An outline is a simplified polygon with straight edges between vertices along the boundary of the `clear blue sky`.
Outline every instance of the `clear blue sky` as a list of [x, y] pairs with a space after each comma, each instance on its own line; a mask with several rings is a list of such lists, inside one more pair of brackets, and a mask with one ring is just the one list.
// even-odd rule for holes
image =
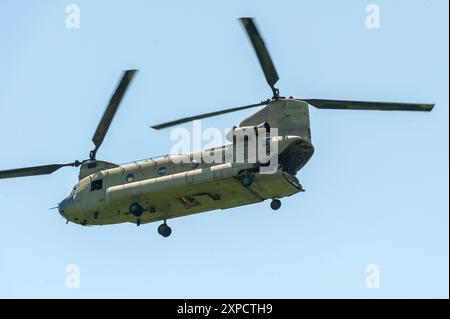
[[[260, 1], [75, 1], [81, 8], [81, 29], [70, 30], [65, 27], [67, 1], [0, 1], [0, 169], [85, 159], [92, 146], [90, 139], [123, 69], [140, 68], [97, 157], [119, 163], [170, 152], [169, 131], [151, 131], [149, 125], [183, 116], [259, 101], [270, 96], [257, 60], [236, 17], [255, 16], [280, 74], [281, 93], [298, 97], [417, 102], [436, 102], [435, 110], [430, 114], [419, 113], [310, 110], [316, 154], [298, 176], [307, 192], [284, 200], [281, 211], [271, 212], [268, 202], [226, 211], [211, 212], [170, 221], [174, 235], [166, 240], [156, 233], [157, 223], [137, 227], [132, 224], [98, 227], [67, 226], [56, 210], [48, 210], [66, 196], [77, 178], [78, 170], [68, 168], [49, 176], [0, 181], [0, 297], [288, 297], [377, 297], [449, 297], [449, 192], [448, 1]], [[249, 110], [203, 121], [203, 126], [230, 127], [253, 111]], [[381, 9], [381, 29], [365, 28], [365, 6], [375, 2]], [[80, 289], [65, 288], [65, 266], [74, 263], [80, 266]], [[366, 265], [377, 264], [380, 269], [380, 289], [365, 288]]]

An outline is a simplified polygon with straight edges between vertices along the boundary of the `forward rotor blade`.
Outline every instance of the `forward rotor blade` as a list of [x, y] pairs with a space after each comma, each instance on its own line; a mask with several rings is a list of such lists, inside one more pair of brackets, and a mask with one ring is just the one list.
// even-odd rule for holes
[[116, 112], [125, 93], [137, 70], [128, 70], [124, 72], [124, 73], [120, 82], [111, 98], [109, 103], [97, 128], [92, 138], [92, 140], [95, 146], [94, 155], [95, 153], [101, 145], [110, 126]]
[[395, 111], [431, 111], [435, 104], [425, 104], [403, 103], [381, 102], [352, 101], [338, 100], [312, 99], [305, 99], [304, 101], [313, 106], [320, 109], [338, 109], [361, 110], [372, 110]]
[[226, 109], [224, 110], [197, 115], [184, 118], [173, 121], [168, 122], [152, 126], [150, 126], [154, 129], [158, 130], [184, 123], [191, 121], [210, 117], [228, 113], [234, 112], [259, 106], [266, 105], [271, 101], [269, 100], [254, 104], [252, 104], [244, 106]]
[[62, 164], [55, 164], [39, 166], [23, 168], [7, 170], [0, 171], [0, 179], [20, 177], [30, 176], [45, 175], [50, 174], [63, 167], [71, 166], [75, 167], [80, 165], [79, 161], [74, 163]]
[[269, 53], [261, 36], [256, 26], [253, 18], [240, 18], [241, 23], [245, 29], [254, 49], [262, 68], [267, 82], [274, 92], [275, 94], [275, 85], [279, 79], [279, 77], [273, 63]]

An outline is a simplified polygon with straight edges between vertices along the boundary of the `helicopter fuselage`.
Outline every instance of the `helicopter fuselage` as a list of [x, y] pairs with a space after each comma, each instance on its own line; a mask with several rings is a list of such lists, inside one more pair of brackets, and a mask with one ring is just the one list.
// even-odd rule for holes
[[[237, 162], [233, 156], [227, 157], [232, 152], [233, 144], [207, 150], [208, 154], [212, 152], [222, 152], [224, 161], [220, 163], [210, 163], [194, 160], [204, 154], [192, 153], [187, 156], [190, 162], [180, 162], [179, 156], [167, 156], [149, 159], [120, 166], [105, 162], [93, 163], [85, 163], [80, 171], [93, 169], [97, 171], [80, 179], [68, 197], [59, 204], [59, 213], [70, 222], [85, 225], [103, 225], [127, 222], [141, 224], [208, 211], [235, 207], [263, 201], [267, 199], [276, 199], [293, 195], [303, 190], [294, 172], [289, 172], [284, 168], [282, 159], [295, 157], [308, 160], [312, 156], [313, 147], [308, 141], [297, 136], [280, 136], [275, 140], [278, 144], [278, 154], [273, 155], [280, 161], [273, 171], [265, 172], [261, 163]], [[241, 178], [247, 175], [252, 177], [251, 185], [242, 186]], [[136, 206], [142, 209], [135, 210]]]

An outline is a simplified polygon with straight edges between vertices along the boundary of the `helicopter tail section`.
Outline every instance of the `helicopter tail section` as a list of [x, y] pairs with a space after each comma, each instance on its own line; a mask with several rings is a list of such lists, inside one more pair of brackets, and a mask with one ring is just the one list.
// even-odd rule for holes
[[284, 171], [294, 175], [307, 163], [314, 153], [314, 149], [311, 140], [311, 133], [309, 115], [309, 108], [306, 102], [293, 99], [278, 99], [272, 101], [264, 108], [248, 117], [240, 123], [240, 126], [256, 126], [260, 123], [266, 123], [270, 126], [271, 134], [276, 129], [275, 135], [282, 136], [298, 136], [299, 140], [291, 145], [280, 153], [279, 161]]
[[305, 140], [311, 142], [311, 134], [308, 103], [293, 99], [278, 99], [270, 102], [267, 106], [243, 120], [240, 124], [240, 127], [245, 126], [256, 126], [262, 123], [268, 123], [271, 130], [276, 129], [277, 131], [276, 135], [283, 136], [298, 136]]

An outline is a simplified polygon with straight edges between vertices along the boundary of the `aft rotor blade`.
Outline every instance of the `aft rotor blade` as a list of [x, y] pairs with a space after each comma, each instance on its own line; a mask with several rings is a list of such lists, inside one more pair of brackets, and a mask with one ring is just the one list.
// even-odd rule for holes
[[75, 167], [80, 165], [79, 161], [74, 163], [62, 164], [55, 164], [39, 166], [32, 167], [22, 168], [7, 170], [0, 171], [0, 179], [20, 177], [30, 176], [45, 175], [50, 174], [54, 172], [63, 167], [71, 166]]
[[435, 104], [427, 104], [405, 103], [381, 102], [352, 101], [340, 100], [312, 99], [305, 99], [304, 101], [313, 106], [320, 109], [333, 109], [366, 110], [371, 110], [394, 111], [423, 111], [428, 112], [432, 110]]
[[245, 29], [254, 49], [264, 73], [267, 82], [274, 92], [275, 94], [275, 89], [274, 85], [279, 81], [279, 77], [275, 68], [273, 62], [262, 38], [256, 26], [253, 18], [240, 18], [241, 23]]
[[252, 104], [244, 106], [226, 109], [224, 110], [213, 112], [187, 117], [180, 119], [160, 124], [152, 126], [150, 126], [154, 129], [158, 130], [173, 126], [184, 123], [192, 121], [219, 115], [234, 112], [259, 106], [266, 105], [271, 101], [267, 100], [256, 104]]
[[116, 112], [125, 93], [137, 70], [128, 70], [123, 73], [122, 78], [110, 100], [110, 101], [96, 130], [92, 138], [92, 140], [95, 146], [95, 150], [93, 152], [95, 153], [101, 145], [110, 126]]

